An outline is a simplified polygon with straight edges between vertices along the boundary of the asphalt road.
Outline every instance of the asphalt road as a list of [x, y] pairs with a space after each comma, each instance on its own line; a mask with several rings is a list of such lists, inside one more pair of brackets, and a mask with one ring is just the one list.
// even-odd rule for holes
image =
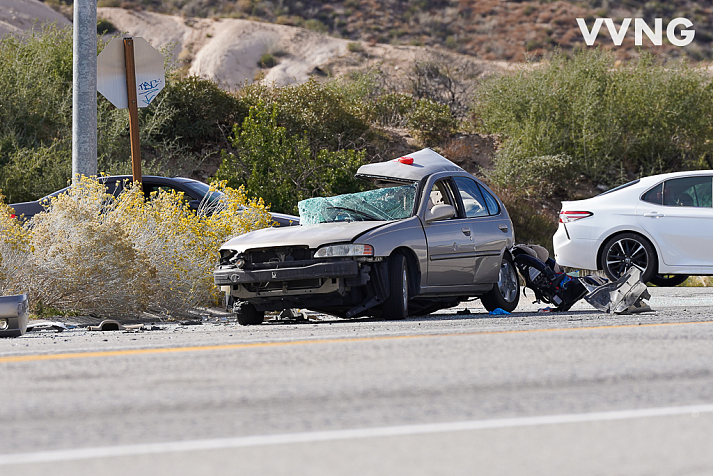
[[0, 475], [248, 474], [333, 475], [458, 475], [713, 475], [713, 292], [705, 288], [651, 288], [653, 313], [614, 317], [593, 310], [584, 301], [565, 314], [539, 313], [526, 297], [520, 310], [509, 316], [490, 316], [476, 303], [436, 314], [399, 322], [322, 320], [303, 324], [266, 323], [258, 327], [241, 327], [231, 322], [188, 326], [157, 324], [158, 329], [133, 332], [90, 332], [79, 328], [61, 333], [43, 332], [0, 341]]

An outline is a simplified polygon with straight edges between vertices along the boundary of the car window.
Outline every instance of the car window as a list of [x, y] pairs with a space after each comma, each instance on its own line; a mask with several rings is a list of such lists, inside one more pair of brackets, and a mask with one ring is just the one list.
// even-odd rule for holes
[[490, 215], [498, 215], [500, 212], [500, 207], [498, 202], [488, 190], [483, 187], [479, 185], [479, 187], [483, 195]]
[[711, 176], [699, 176], [697, 177], [689, 177], [667, 180], [663, 185], [663, 205], [668, 206], [701, 207], [712, 208], [713, 180]]
[[436, 205], [450, 205], [456, 208], [453, 197], [449, 181], [446, 179], [435, 182], [429, 195], [429, 199], [427, 205], [427, 209], [429, 213]]
[[663, 205], [663, 184], [662, 182], [648, 191], [642, 196], [642, 200], [646, 202], [658, 205]]
[[481, 191], [478, 185], [474, 180], [464, 177], [454, 177], [458, 190], [458, 191], [464, 206], [465, 216], [469, 218], [488, 216], [489, 212]]
[[222, 192], [214, 191], [210, 192], [210, 186], [202, 182], [194, 181], [186, 181], [181, 183], [190, 189], [194, 196], [198, 199], [204, 199], [211, 203], [219, 201], [224, 195]]
[[169, 193], [182, 193], [182, 191], [168, 185], [148, 184], [144, 183], [142, 186], [143, 192], [147, 199], [150, 198], [152, 193], [158, 194], [158, 192], [163, 191]]

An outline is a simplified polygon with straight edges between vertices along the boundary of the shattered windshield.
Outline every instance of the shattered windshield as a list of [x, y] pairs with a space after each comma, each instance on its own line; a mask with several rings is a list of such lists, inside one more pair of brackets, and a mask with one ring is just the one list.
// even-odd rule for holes
[[364, 192], [328, 197], [319, 197], [302, 200], [298, 204], [300, 223], [304, 225], [311, 224], [347, 221], [387, 221], [404, 219], [410, 217], [413, 212], [416, 193], [416, 183], [403, 186], [384, 188]]

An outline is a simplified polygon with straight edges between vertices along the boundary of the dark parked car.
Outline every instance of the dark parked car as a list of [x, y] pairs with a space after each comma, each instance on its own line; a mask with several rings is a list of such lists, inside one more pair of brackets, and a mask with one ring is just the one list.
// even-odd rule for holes
[[510, 253], [514, 238], [512, 224], [504, 205], [487, 186], [458, 166], [429, 148], [395, 160], [361, 166], [356, 176], [374, 183], [376, 190], [331, 197], [316, 197], [299, 202], [301, 225], [288, 229], [264, 229], [238, 236], [225, 243], [220, 249], [220, 262], [214, 273], [215, 284], [235, 299], [239, 322], [244, 325], [262, 323], [265, 311], [307, 308], [347, 318], [368, 315], [390, 319], [402, 319], [409, 315], [427, 314], [438, 309], [452, 306], [472, 297], [479, 297], [488, 311], [500, 308], [511, 312], [517, 306], [520, 292], [517, 272]]
[[[161, 190], [183, 192], [191, 207], [196, 209], [204, 198], [208, 196], [207, 200], [211, 201], [218, 200], [222, 194], [218, 192], [210, 192], [210, 186], [200, 181], [187, 178], [179, 177], [172, 178], [156, 176], [143, 176], [142, 181], [143, 192], [147, 198], [154, 192]], [[66, 187], [38, 200], [29, 202], [9, 204], [15, 210], [15, 215], [26, 220], [38, 213], [44, 211], [51, 199], [67, 191], [69, 187]], [[106, 185], [107, 192], [116, 196], [123, 190], [125, 184], [131, 183], [133, 177], [125, 174], [115, 176], [107, 176], [98, 178]], [[299, 217], [291, 215], [276, 213], [271, 213], [273, 220], [282, 226], [299, 224]]]

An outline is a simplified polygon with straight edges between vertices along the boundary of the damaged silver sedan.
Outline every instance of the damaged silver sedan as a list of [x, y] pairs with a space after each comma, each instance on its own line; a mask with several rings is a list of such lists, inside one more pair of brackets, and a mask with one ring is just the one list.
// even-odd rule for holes
[[510, 252], [514, 242], [512, 223], [503, 204], [486, 185], [429, 148], [391, 161], [361, 166], [355, 176], [372, 182], [377, 188], [369, 191], [326, 198], [313, 198], [299, 202], [300, 226], [263, 229], [239, 236], [225, 243], [220, 250], [220, 262], [214, 272], [214, 281], [233, 300], [240, 325], [254, 325], [263, 322], [265, 312], [304, 308], [341, 317], [375, 316], [390, 320], [403, 319], [410, 315], [421, 315], [452, 306], [473, 297], [479, 297], [486, 309], [512, 311], [518, 304], [520, 293], [517, 274]]

